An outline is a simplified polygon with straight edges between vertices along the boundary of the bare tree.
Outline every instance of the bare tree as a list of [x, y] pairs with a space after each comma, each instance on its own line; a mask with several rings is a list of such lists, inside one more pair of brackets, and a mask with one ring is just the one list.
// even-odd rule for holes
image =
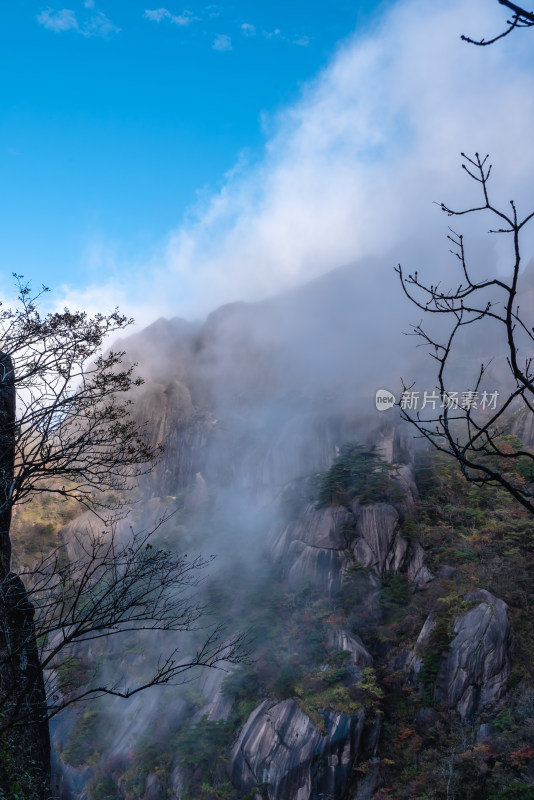
[[[523, 317], [520, 310], [521, 238], [527, 225], [534, 217], [534, 212], [520, 218], [513, 200], [504, 210], [492, 202], [488, 186], [491, 170], [487, 156], [483, 159], [476, 153], [473, 159], [462, 154], [464, 161], [462, 165], [469, 177], [480, 185], [482, 200], [481, 205], [462, 210], [455, 210], [441, 202], [440, 207], [449, 217], [460, 217], [471, 214], [487, 214], [497, 221], [497, 227], [488, 232], [510, 237], [511, 264], [509, 280], [491, 277], [479, 281], [474, 278], [467, 259], [463, 236], [450, 229], [449, 240], [460, 268], [460, 282], [452, 289], [424, 283], [416, 272], [406, 276], [400, 264], [397, 269], [404, 292], [413, 303], [426, 314], [440, 315], [451, 321], [449, 334], [441, 341], [420, 324], [414, 327], [412, 333], [430, 348], [430, 354], [437, 364], [437, 388], [441, 402], [439, 413], [427, 419], [422, 418], [420, 412], [414, 413], [401, 399], [401, 414], [437, 449], [455, 457], [467, 480], [476, 484], [502, 487], [529, 511], [534, 514], [534, 493], [528, 479], [528, 472], [534, 474], [534, 455], [528, 449], [512, 444], [504, 435], [509, 428], [511, 411], [521, 409], [528, 414], [534, 413], [534, 378], [532, 352], [534, 333], [530, 313]], [[465, 398], [457, 398], [450, 385], [451, 361], [463, 345], [462, 335], [484, 321], [495, 329], [497, 341], [503, 342], [511, 381], [510, 388], [498, 402], [495, 396], [490, 399], [483, 383], [489, 363], [482, 363]], [[404, 384], [404, 393], [410, 389]]]
[[476, 40], [464, 35], [461, 36], [462, 41], [479, 46], [485, 46], [490, 45], [510, 34], [514, 30], [522, 28], [528, 28], [534, 26], [534, 12], [525, 9], [508, 0], [498, 0], [499, 4], [504, 6], [511, 10], [513, 14], [510, 19], [506, 22], [507, 27], [503, 32], [488, 40], [482, 39]]
[[70, 562], [64, 552], [54, 552], [29, 573], [17, 575], [10, 571], [11, 555], [10, 525], [13, 507], [42, 491], [73, 499], [94, 512], [106, 528], [121, 506], [127, 506], [129, 490], [136, 486], [137, 478], [152, 468], [162, 446], [150, 443], [147, 428], [133, 416], [133, 390], [143, 382], [135, 373], [135, 365], [124, 364], [125, 352], [103, 349], [110, 336], [124, 330], [132, 321], [117, 312], [90, 317], [84, 312], [41, 313], [39, 306], [46, 288], [36, 294], [17, 275], [18, 303], [15, 308], [0, 310], [0, 735], [9, 758], [0, 762], [0, 785], [11, 777], [4, 775], [8, 761], [15, 774], [32, 761], [38, 787], [32, 797], [48, 798], [49, 745], [48, 718], [73, 701], [109, 693], [125, 697], [153, 685], [172, 682], [192, 666], [209, 666], [239, 658], [238, 639], [222, 644], [220, 629], [207, 629], [198, 651], [180, 659], [175, 642], [157, 641], [164, 654], [147, 678], [132, 686], [105, 683], [88, 684], [77, 693], [47, 697], [42, 672], [54, 668], [69, 649], [95, 638], [149, 629], [161, 635], [187, 631], [196, 628], [204, 611], [189, 593], [206, 561], [168, 554], [151, 543], [149, 534], [134, 535], [130, 541], [118, 540], [113, 531], [102, 538], [94, 536], [80, 545], [86, 550], [78, 561]]
[[[228, 636], [221, 625], [207, 625], [207, 608], [200, 603], [197, 592], [202, 570], [212, 561], [198, 556], [191, 559], [157, 545], [157, 531], [170, 517], [165, 517], [150, 531], [121, 533], [114, 524], [108, 531], [91, 531], [75, 536], [75, 549], [80, 555], [77, 559], [69, 558], [65, 545], [42, 557], [40, 562], [20, 575], [8, 574], [0, 583], [0, 596], [17, 622], [18, 635], [13, 638], [5, 628], [1, 631], [9, 645], [0, 651], [0, 671], [4, 676], [0, 708], [0, 732], [28, 724], [38, 711], [42, 719], [49, 719], [74, 702], [110, 695], [126, 698], [152, 686], [182, 683], [194, 667], [209, 667], [242, 661], [244, 656], [242, 635]], [[152, 640], [152, 646], [145, 655], [146, 668], [143, 680], [129, 683], [127, 675], [112, 683], [99, 673], [57, 686], [56, 671], [69, 659], [83, 657], [88, 641], [138, 635], [143, 631], [158, 632]], [[176, 633], [193, 633], [200, 630], [200, 644], [195, 648], [193, 638], [180, 648], [176, 647]], [[36, 651], [40, 670], [20, 671], [20, 661], [28, 661], [28, 651]], [[42, 672], [47, 678], [47, 700], [43, 705], [39, 690]], [[165, 655], [153, 656], [161, 650]]]
[[87, 507], [95, 509], [110, 507], [108, 490], [125, 490], [134, 486], [137, 476], [151, 469], [160, 448], [148, 445], [143, 425], [133, 420], [131, 390], [142, 383], [142, 379], [134, 375], [135, 365], [123, 364], [124, 352], [111, 350], [104, 354], [102, 348], [107, 339], [131, 324], [132, 320], [116, 312], [106, 316], [99, 314], [90, 319], [85, 312], [40, 313], [39, 302], [46, 288], [36, 295], [16, 275], [19, 305], [0, 311], [0, 553], [5, 571], [9, 571], [11, 510], [16, 503], [24, 502], [38, 491], [74, 498]]

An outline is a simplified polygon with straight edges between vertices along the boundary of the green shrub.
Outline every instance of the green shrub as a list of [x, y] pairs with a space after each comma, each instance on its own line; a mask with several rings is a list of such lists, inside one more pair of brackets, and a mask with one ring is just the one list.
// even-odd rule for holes
[[411, 589], [407, 576], [389, 571], [385, 577], [384, 581], [380, 594], [380, 602], [386, 613], [390, 613], [408, 605], [411, 598]]
[[515, 781], [497, 794], [491, 795], [490, 800], [534, 800], [534, 786], [529, 786], [517, 781]]
[[183, 766], [201, 770], [204, 779], [214, 775], [216, 769], [220, 762], [225, 750], [231, 743], [234, 733], [232, 723], [224, 720], [210, 720], [204, 715], [198, 723], [182, 731], [178, 739], [177, 750], [178, 759]]
[[108, 776], [99, 781], [93, 783], [89, 789], [89, 796], [90, 800], [118, 800], [119, 796], [118, 788], [113, 780]]
[[296, 666], [290, 663], [287, 663], [282, 666], [277, 675], [274, 682], [274, 690], [277, 696], [283, 699], [291, 697], [295, 694], [295, 690], [296, 684], [300, 676], [300, 673]]
[[443, 655], [449, 647], [452, 640], [452, 635], [448, 621], [444, 618], [439, 618], [429, 637], [429, 641], [422, 668], [419, 674], [419, 680], [423, 686], [423, 703], [429, 705], [433, 703], [435, 682], [441, 665]]
[[87, 672], [84, 667], [80, 658], [68, 655], [59, 665], [57, 671], [58, 689], [63, 694], [67, 694], [74, 689], [82, 685], [87, 678]]
[[259, 689], [258, 684], [258, 677], [255, 669], [250, 665], [231, 671], [223, 681], [221, 687], [221, 692], [223, 696], [239, 701], [245, 699], [251, 699], [257, 697]]
[[[111, 732], [109, 726], [100, 719], [98, 713], [94, 708], [90, 708], [77, 718], [70, 733], [68, 743], [62, 753], [62, 760], [74, 766], [84, 763], [95, 763], [106, 746]], [[107, 737], [104, 732], [108, 733]]]
[[402, 498], [402, 493], [390, 476], [395, 467], [383, 460], [374, 448], [367, 448], [354, 443], [347, 443], [341, 447], [339, 455], [335, 459], [330, 469], [318, 477], [317, 499], [319, 507], [331, 505], [348, 503], [357, 497], [361, 503], [388, 502], [399, 502]]

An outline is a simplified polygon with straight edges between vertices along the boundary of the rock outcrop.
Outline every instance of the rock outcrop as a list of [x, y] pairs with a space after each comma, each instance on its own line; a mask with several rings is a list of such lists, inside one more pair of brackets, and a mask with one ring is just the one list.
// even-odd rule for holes
[[419, 543], [408, 541], [402, 537], [399, 513], [394, 506], [384, 503], [361, 505], [356, 500], [350, 509], [340, 506], [331, 506], [319, 509], [311, 503], [298, 519], [290, 524], [274, 539], [271, 549], [274, 558], [286, 562], [289, 585], [294, 588], [306, 580], [311, 580], [330, 595], [339, 589], [343, 581], [344, 575], [352, 560], [347, 554], [351, 548], [355, 560], [382, 578], [388, 571], [405, 573], [412, 583], [419, 585], [433, 580], [433, 576], [424, 564], [424, 552]]
[[351, 562], [346, 553], [350, 541], [348, 531], [355, 526], [354, 514], [339, 505], [318, 509], [311, 503], [298, 519], [284, 528], [274, 541], [271, 550], [275, 559], [283, 560], [288, 566], [288, 582], [293, 589], [308, 579], [328, 594], [332, 594], [341, 587], [345, 571]]
[[250, 715], [231, 754], [229, 772], [233, 783], [244, 793], [261, 787], [269, 800], [309, 800], [313, 796], [341, 797], [346, 789], [354, 760], [357, 754], [366, 714], [362, 708], [354, 715], [349, 716], [333, 712], [327, 712], [323, 715], [327, 734], [323, 736], [291, 698], [278, 703], [265, 701]]
[[329, 650], [342, 650], [350, 653], [350, 663], [353, 668], [368, 667], [373, 666], [373, 659], [370, 653], [368, 652], [359, 636], [353, 634], [341, 629], [329, 629], [327, 637], [327, 646]]
[[508, 607], [505, 602], [495, 597], [486, 590], [478, 590], [469, 594], [468, 599], [482, 601], [475, 607], [454, 621], [453, 630], [455, 634], [437, 677], [435, 693], [437, 698], [458, 711], [462, 719], [468, 718], [478, 711], [495, 703], [503, 693], [505, 683], [510, 673], [510, 658], [511, 636], [507, 613]]
[[424, 564], [424, 552], [419, 543], [406, 541], [402, 536], [398, 511], [391, 505], [383, 503], [360, 506], [357, 502], [353, 507], [357, 516], [356, 537], [352, 549], [355, 559], [364, 566], [372, 569], [377, 575], [382, 576], [389, 571], [406, 573], [409, 579], [416, 585], [426, 583], [434, 579]]
[[199, 693], [207, 702], [198, 712], [193, 721], [196, 721], [205, 716], [210, 720], [224, 720], [228, 719], [232, 709], [233, 702], [232, 698], [224, 695], [222, 691], [222, 684], [228, 673], [226, 669], [231, 669], [231, 665], [222, 664], [221, 669], [215, 670], [206, 670], [201, 676], [198, 689]]

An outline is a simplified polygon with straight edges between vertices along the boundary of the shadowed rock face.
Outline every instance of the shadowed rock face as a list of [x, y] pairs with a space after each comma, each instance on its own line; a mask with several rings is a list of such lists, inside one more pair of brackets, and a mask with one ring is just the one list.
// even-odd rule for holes
[[283, 561], [288, 567], [288, 580], [290, 587], [296, 588], [306, 580], [310, 580], [326, 593], [332, 596], [341, 586], [344, 574], [350, 562], [345, 553], [349, 541], [347, 532], [355, 523], [354, 515], [348, 510], [338, 505], [318, 510], [314, 504], [310, 504], [296, 521], [285, 527], [275, 539], [271, 548], [274, 557]]
[[265, 701], [251, 714], [232, 752], [229, 771], [234, 784], [244, 791], [249, 791], [259, 784], [266, 784], [270, 800], [284, 800], [290, 797], [296, 800], [309, 800], [312, 785], [311, 768], [315, 751], [321, 740], [321, 734], [312, 724], [308, 717], [300, 711], [295, 701], [287, 700], [277, 704]]
[[355, 524], [354, 515], [344, 507], [338, 506], [330, 506], [326, 508], [317, 509], [315, 504], [309, 504], [303, 513], [297, 520], [286, 527], [274, 544], [272, 550], [275, 557], [279, 557], [292, 541], [299, 541], [307, 546], [317, 548], [342, 550], [348, 546], [347, 529]]
[[328, 631], [327, 640], [327, 645], [329, 650], [343, 650], [350, 653], [350, 661], [352, 665], [359, 667], [369, 667], [373, 665], [373, 659], [365, 647], [360, 637], [347, 631], [339, 629], [332, 629]]
[[528, 409], [524, 409], [517, 416], [511, 428], [511, 433], [519, 437], [526, 446], [530, 447], [534, 447], [534, 416]]
[[325, 713], [324, 718], [327, 732], [324, 737], [299, 708], [295, 701], [290, 699], [277, 703], [265, 701], [250, 715], [231, 754], [229, 770], [233, 783], [243, 792], [250, 792], [257, 786], [263, 786], [269, 800], [308, 800], [312, 795], [342, 796], [349, 779], [353, 762], [357, 753], [365, 718], [363, 709], [351, 716], [330, 712]]
[[469, 599], [484, 601], [456, 620], [454, 624], [455, 637], [451, 643], [448, 653], [439, 672], [436, 687], [436, 696], [447, 704], [451, 708], [456, 708], [463, 720], [481, 709], [495, 703], [504, 691], [504, 684], [510, 673], [510, 656], [511, 636], [507, 613], [508, 607], [504, 601], [496, 598], [484, 589], [472, 593]]
[[351, 510], [337, 505], [318, 509], [311, 503], [299, 518], [284, 528], [274, 540], [271, 549], [274, 558], [286, 562], [289, 585], [294, 588], [306, 580], [311, 580], [322, 589], [331, 595], [340, 588], [345, 573], [352, 560], [346, 555], [352, 541], [352, 548], [355, 559], [364, 566], [372, 569], [380, 577], [388, 571], [403, 572], [416, 586], [433, 580], [433, 576], [424, 565], [424, 551], [418, 543], [407, 542], [402, 536], [398, 511], [392, 506], [384, 503], [360, 506], [356, 500]]
[[359, 563], [374, 570], [381, 577], [389, 570], [406, 573], [409, 579], [416, 584], [428, 583], [434, 577], [424, 565], [424, 551], [418, 543], [409, 543], [402, 537], [398, 512], [393, 506], [383, 503], [378, 503], [357, 508], [357, 538], [353, 545], [354, 556]]

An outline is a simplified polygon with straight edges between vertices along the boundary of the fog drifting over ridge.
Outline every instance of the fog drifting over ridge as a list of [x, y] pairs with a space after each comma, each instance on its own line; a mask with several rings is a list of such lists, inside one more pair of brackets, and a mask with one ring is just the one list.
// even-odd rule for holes
[[[445, 7], [425, 0], [401, 0], [383, 15], [371, 33], [356, 34], [343, 43], [327, 67], [304, 87], [299, 101], [272, 119], [263, 157], [253, 165], [241, 161], [225, 178], [221, 189], [197, 204], [148, 265], [131, 270], [126, 283], [112, 278], [108, 286], [90, 287], [83, 293], [65, 290], [60, 302], [96, 309], [105, 295], [144, 325], [159, 315], [197, 317], [228, 301], [261, 299], [304, 282], [345, 263], [374, 259], [373, 274], [362, 275], [362, 285], [377, 288], [388, 316], [402, 296], [392, 268], [401, 260], [407, 269], [420, 268], [433, 280], [441, 267], [452, 268], [445, 238], [448, 220], [432, 202], [443, 200], [456, 207], [479, 203], [476, 188], [460, 170], [460, 151], [490, 153], [494, 166], [493, 190], [503, 204], [513, 197], [524, 214], [530, 209], [530, 178], [534, 157], [530, 144], [534, 120], [534, 98], [531, 91], [532, 46], [527, 31], [522, 31], [487, 49], [472, 47], [459, 40], [462, 33], [487, 37], [503, 28], [503, 8], [486, 0], [452, 0]], [[505, 242], [483, 241], [479, 257], [486, 270], [505, 269]], [[462, 224], [461, 229], [471, 236], [469, 245], [475, 247], [478, 233], [488, 230], [488, 218]], [[399, 331], [414, 319], [412, 313], [399, 321]]]

